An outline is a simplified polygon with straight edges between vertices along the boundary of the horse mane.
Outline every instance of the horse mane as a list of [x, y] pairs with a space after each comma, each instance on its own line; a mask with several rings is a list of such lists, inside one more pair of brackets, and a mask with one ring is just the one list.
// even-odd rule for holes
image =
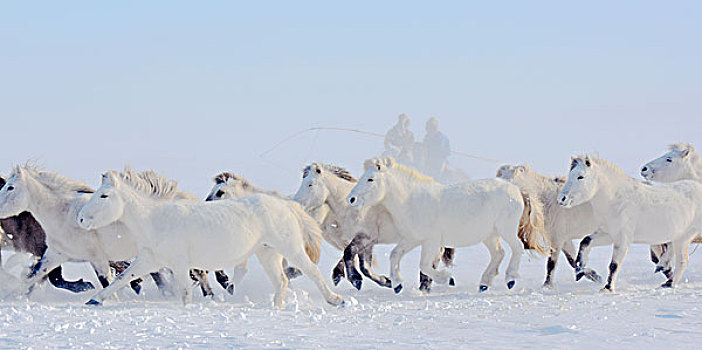
[[700, 154], [696, 152], [695, 148], [689, 143], [676, 143], [668, 146], [669, 151], [673, 151], [678, 152], [687, 151], [689, 157], [693, 164], [697, 164], [702, 166], [702, 161], [700, 157]]
[[231, 179], [239, 182], [244, 189], [248, 189], [255, 193], [261, 193], [273, 195], [280, 197], [283, 197], [276, 191], [271, 191], [263, 189], [255, 185], [245, 178], [241, 176], [238, 176], [232, 172], [222, 172], [214, 177], [213, 180], [216, 184], [222, 184], [227, 182], [227, 180]]
[[406, 176], [411, 179], [418, 180], [416, 181], [431, 183], [435, 183], [435, 181], [432, 177], [425, 175], [421, 173], [415, 169], [399, 163], [393, 161], [392, 168], [398, 170]]
[[179, 189], [175, 180], [169, 180], [165, 177], [151, 170], [139, 172], [133, 170], [128, 166], [121, 172], [114, 172], [117, 176], [135, 190], [152, 198], [159, 199], [176, 199], [197, 200], [197, 197], [190, 194]]
[[307, 177], [314, 168], [318, 167], [324, 170], [333, 174], [339, 178], [345, 180], [349, 182], [356, 183], [357, 179], [346, 169], [340, 166], [333, 165], [322, 163], [313, 163], [303, 168], [303, 178]]
[[45, 170], [36, 165], [26, 164], [23, 166], [15, 166], [11, 175], [12, 176], [18, 174], [21, 170], [27, 173], [43, 185], [54, 191], [61, 191], [81, 193], [94, 193], [94, 189], [83, 183], [71, 180], [55, 172]]
[[597, 156], [591, 155], [578, 155], [580, 156], [573, 157], [573, 161], [583, 161], [583, 162], [588, 160], [601, 166], [616, 175], [628, 178], [632, 178], [623, 171], [620, 167], [613, 163]]

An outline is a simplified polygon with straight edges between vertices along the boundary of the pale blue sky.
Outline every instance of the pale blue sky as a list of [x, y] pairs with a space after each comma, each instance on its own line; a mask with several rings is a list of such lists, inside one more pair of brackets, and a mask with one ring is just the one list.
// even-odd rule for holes
[[[210, 178], [220, 170], [235, 170], [262, 186], [292, 193], [299, 183], [299, 169], [312, 159], [333, 162], [359, 172], [362, 160], [382, 152], [382, 139], [342, 133], [312, 133], [294, 139], [263, 160], [257, 155], [294, 131], [313, 126], [349, 127], [384, 133], [402, 111], [410, 115], [416, 136], [422, 138], [424, 121], [430, 116], [437, 116], [454, 149], [510, 162], [525, 162], [546, 173], [565, 173], [570, 154], [597, 151], [633, 175], [642, 163], [662, 153], [669, 142], [688, 141], [702, 148], [702, 44], [702, 3], [690, 1], [548, 2], [356, 2], [349, 4], [322, 2], [138, 2], [5, 2], [0, 5], [0, 106], [1, 130], [0, 173], [7, 173], [11, 165], [33, 159], [49, 168], [97, 186], [100, 172], [129, 163], [138, 169], [152, 168], [180, 181], [183, 187], [202, 197], [210, 187]], [[493, 176], [497, 164], [455, 158], [451, 161], [475, 178]]]

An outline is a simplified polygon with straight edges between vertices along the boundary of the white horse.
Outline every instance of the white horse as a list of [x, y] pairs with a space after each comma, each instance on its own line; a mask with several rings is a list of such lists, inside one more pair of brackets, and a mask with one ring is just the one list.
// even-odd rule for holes
[[661, 286], [672, 287], [679, 282], [688, 262], [688, 248], [691, 241], [702, 228], [702, 184], [694, 181], [686, 180], [655, 186], [631, 178], [618, 167], [608, 161], [592, 156], [579, 156], [573, 158], [567, 182], [559, 195], [559, 204], [568, 207], [573, 207], [587, 202], [591, 203], [597, 224], [604, 230], [593, 235], [592, 239], [596, 241], [609, 235], [613, 242], [613, 252], [609, 275], [604, 290], [614, 290], [617, 274], [631, 243], [659, 244], [671, 241], [675, 260], [674, 275]]
[[[644, 179], [661, 183], [669, 183], [681, 180], [694, 180], [702, 183], [702, 160], [699, 155], [691, 144], [680, 143], [670, 145], [667, 153], [645, 164], [641, 169], [640, 174]], [[653, 246], [651, 250], [651, 260], [657, 264], [656, 272], [661, 271], [668, 276], [671, 270], [669, 249], [667, 244]], [[702, 243], [699, 236], [693, 242], [698, 243]]]
[[[246, 179], [231, 172], [223, 172], [215, 176], [213, 180], [215, 184], [204, 201], [211, 201], [227, 199], [237, 199], [255, 194], [266, 194], [289, 200], [283, 197], [276, 191], [265, 190], [253, 184]], [[215, 271], [216, 278], [220, 285], [224, 288], [231, 294], [233, 294], [235, 286], [239, 284], [248, 271], [248, 260], [235, 267], [232, 277], [232, 282], [230, 282], [228, 276], [222, 271]], [[298, 268], [291, 267], [287, 267], [287, 262], [284, 260], [285, 273], [289, 280], [302, 275]]]
[[27, 277], [27, 287], [30, 292], [34, 285], [43, 280], [50, 271], [68, 261], [84, 261], [92, 264], [102, 285], [108, 284], [111, 279], [110, 261], [129, 261], [136, 255], [136, 243], [123, 225], [115, 224], [87, 233], [75, 223], [77, 212], [94, 190], [84, 184], [70, 180], [53, 172], [44, 171], [28, 166], [15, 166], [5, 186], [0, 191], [0, 217], [5, 218], [26, 211], [31, 213], [45, 230], [47, 248], [41, 260]]
[[[457, 247], [470, 246], [482, 242], [489, 249], [491, 260], [480, 281], [480, 291], [486, 290], [498, 272], [499, 265], [504, 256], [500, 241], [501, 237], [509, 246], [512, 253], [506, 275], [507, 285], [510, 289], [514, 286], [525, 244], [536, 248], [543, 239], [543, 226], [538, 227], [538, 211], [525, 209], [525, 199], [517, 186], [501, 179], [494, 178], [453, 185], [441, 185], [428, 177], [397, 163], [391, 158], [368, 159], [364, 164], [365, 172], [347, 198], [350, 205], [361, 208], [383, 205], [393, 217], [402, 237], [399, 244], [393, 249], [390, 259], [391, 279], [395, 288], [401, 288], [402, 279], [399, 271], [400, 259], [413, 247], [421, 244], [420, 270], [438, 283], [452, 283], [453, 279], [446, 270], [437, 271], [433, 266], [442, 246]], [[518, 231], [522, 231], [524, 241], [520, 240]]]
[[186, 200], [176, 201], [160, 201], [156, 198], [176, 189], [165, 181], [154, 180], [147, 184], [136, 182], [113, 171], [109, 171], [103, 177], [101, 186], [79, 212], [77, 221], [82, 228], [91, 229], [108, 226], [119, 221], [128, 227], [134, 234], [138, 248], [137, 258], [112, 284], [95, 295], [87, 304], [99, 304], [110, 294], [126, 285], [127, 280], [166, 267], [171, 270], [182, 294], [183, 302], [190, 302], [192, 295], [188, 284], [190, 268], [216, 270], [238, 265], [247, 260], [252, 254], [256, 254], [275, 287], [274, 304], [282, 308], [288, 280], [282, 269], [282, 258], [287, 258], [303, 271], [316, 285], [328, 303], [335, 305], [342, 303], [342, 298], [331, 290], [324, 280], [315, 263], [319, 259], [321, 244], [321, 232], [316, 222], [299, 206], [291, 206], [288, 202], [270, 195], [258, 194], [235, 200], [200, 202]]
[[576, 271], [576, 278], [580, 279], [586, 273], [579, 270], [576, 264], [576, 252], [572, 240], [581, 239], [588, 235], [592, 234], [597, 230], [591, 205], [587, 203], [573, 208], [565, 208], [558, 204], [558, 195], [565, 183], [565, 178], [546, 176], [533, 171], [527, 165], [504, 165], [498, 169], [497, 177], [504, 179], [518, 186], [522, 191], [531, 194], [530, 199], [540, 201], [543, 205], [544, 226], [546, 235], [551, 243], [551, 250], [546, 269], [546, 278], [543, 286], [552, 287], [553, 274], [556, 268], [561, 250], [564, 254], [568, 262]]
[[[372, 252], [375, 244], [387, 244], [399, 242], [401, 237], [395, 224], [389, 212], [382, 206], [374, 206], [366, 210], [362, 218], [358, 209], [348, 206], [346, 198], [358, 181], [344, 168], [337, 166], [320, 163], [313, 163], [304, 168], [302, 182], [293, 198], [304, 206], [307, 211], [319, 211], [327, 214], [320, 218], [326, 239], [333, 245], [344, 252], [344, 256], [335, 269], [333, 275], [333, 281], [337, 284], [343, 275], [345, 267], [347, 279], [360, 291], [362, 284], [362, 278], [355, 266], [355, 257], [358, 256], [361, 273], [379, 285], [385, 287], [391, 287], [391, 281], [385, 276], [376, 274], [372, 269]], [[431, 281], [425, 276], [420, 276], [421, 284], [420, 289], [428, 291]], [[449, 247], [443, 256], [445, 264], [450, 264], [453, 252]], [[318, 210], [326, 206], [329, 210]]]

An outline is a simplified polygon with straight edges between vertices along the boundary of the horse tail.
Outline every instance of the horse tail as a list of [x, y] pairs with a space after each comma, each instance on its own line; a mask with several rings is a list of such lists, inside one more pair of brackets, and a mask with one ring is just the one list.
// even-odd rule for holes
[[543, 209], [543, 205], [537, 198], [522, 190], [521, 192], [523, 200], [524, 207], [518, 230], [518, 236], [524, 245], [525, 249], [530, 249], [535, 251], [539, 254], [546, 256], [547, 252], [550, 248], [550, 243], [545, 235], [545, 231]]
[[309, 258], [316, 264], [319, 262], [321, 253], [322, 231], [318, 224], [299, 204], [295, 203], [294, 207], [294, 211], [300, 221], [303, 236], [303, 240], [305, 247], [305, 251]]

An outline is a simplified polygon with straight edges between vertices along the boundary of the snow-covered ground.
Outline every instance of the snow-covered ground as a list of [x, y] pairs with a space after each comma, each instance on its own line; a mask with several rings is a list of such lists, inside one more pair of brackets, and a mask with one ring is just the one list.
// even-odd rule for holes
[[[92, 292], [75, 295], [43, 284], [30, 298], [7, 296], [0, 302], [0, 348], [64, 348], [68, 347], [107, 348], [386, 348], [552, 348], [635, 347], [698, 348], [702, 338], [702, 316], [699, 291], [702, 287], [702, 251], [692, 254], [689, 267], [680, 286], [673, 290], [656, 288], [665, 280], [661, 274], [654, 275], [646, 246], [635, 245], [625, 260], [616, 293], [601, 293], [600, 285], [587, 281], [575, 282], [571, 268], [561, 258], [554, 290], [541, 289], [545, 266], [545, 259], [524, 255], [520, 277], [514, 290], [507, 290], [502, 274], [491, 290], [481, 294], [476, 291], [479, 277], [488, 260], [486, 249], [481, 246], [458, 249], [454, 271], [457, 287], [436, 286], [428, 296], [417, 292], [418, 250], [413, 251], [402, 261], [406, 289], [399, 295], [366, 282], [360, 292], [344, 281], [335, 289], [347, 299], [344, 307], [332, 307], [324, 303], [310, 281], [302, 277], [292, 282], [284, 311], [272, 308], [272, 287], [253, 257], [249, 272], [236, 296], [227, 296], [222, 289], [214, 285], [217, 295], [212, 301], [197, 295], [193, 303], [185, 306], [176, 298], [162, 296], [149, 280], [142, 295], [137, 296], [127, 289], [119, 293], [119, 301], [110, 298], [100, 307], [84, 306]], [[594, 268], [604, 274], [612, 248], [594, 248], [591, 260]], [[325, 244], [320, 268], [326, 276], [339, 253]], [[85, 264], [67, 264], [67, 277], [91, 276]], [[377, 248], [379, 259], [378, 271], [387, 272], [388, 245]], [[6, 290], [10, 283], [3, 282]]]

